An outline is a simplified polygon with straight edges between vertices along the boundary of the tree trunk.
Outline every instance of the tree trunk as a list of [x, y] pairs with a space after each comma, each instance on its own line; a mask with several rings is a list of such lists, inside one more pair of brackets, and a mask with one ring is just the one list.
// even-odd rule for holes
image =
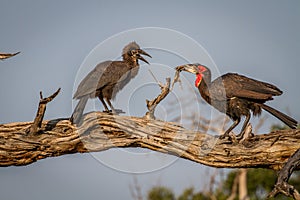
[[239, 185], [238, 183], [239, 187], [239, 200], [249, 200], [248, 194], [247, 183], [247, 169], [240, 169], [239, 172], [239, 174], [237, 174], [239, 178]]

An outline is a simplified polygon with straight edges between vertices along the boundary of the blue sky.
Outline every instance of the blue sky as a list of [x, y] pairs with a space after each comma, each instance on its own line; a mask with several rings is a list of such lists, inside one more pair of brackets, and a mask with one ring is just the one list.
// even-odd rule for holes
[[[43, 91], [45, 96], [54, 92], [58, 87], [62, 88], [61, 94], [47, 106], [46, 119], [50, 119], [70, 116], [72, 109], [72, 96], [74, 88], [83, 74], [79, 73], [86, 58], [94, 48], [110, 37], [124, 31], [146, 27], [159, 27], [173, 30], [183, 33], [197, 42], [207, 51], [218, 72], [213, 74], [213, 78], [227, 72], [236, 72], [277, 85], [285, 93], [268, 104], [292, 115], [296, 120], [300, 120], [299, 103], [300, 97], [298, 75], [300, 71], [300, 1], [257, 1], [108, 1], [99, 1], [59, 0], [47, 1], [28, 0], [24, 1], [10, 0], [2, 0], [0, 8], [0, 52], [22, 52], [15, 57], [0, 63], [1, 112], [0, 122], [30, 121], [34, 118], [39, 98], [39, 91]], [[163, 169], [141, 174], [125, 173], [102, 164], [90, 154], [76, 154], [46, 159], [25, 167], [10, 167], [0, 169], [0, 190], [2, 199], [84, 199], [131, 199], [129, 186], [133, 183], [133, 176], [137, 177], [141, 186], [144, 191], [157, 184], [167, 185], [179, 193], [183, 188], [194, 185], [198, 189], [205, 189], [204, 185], [209, 181], [209, 168], [185, 160], [163, 155], [153, 154], [158, 163], [169, 159], [173, 162]], [[175, 68], [177, 61], [172, 55], [160, 53], [151, 49], [151, 42], [160, 40], [149, 33], [138, 37], [137, 42], [142, 46], [148, 47], [153, 56], [149, 61], [159, 66], [145, 66], [129, 88], [145, 78], [151, 79], [147, 69], [151, 68], [158, 77], [160, 75], [159, 64]], [[127, 44], [129, 39], [124, 36], [124, 40], [113, 46], [99, 56], [99, 63], [103, 59], [116, 59], [121, 53], [121, 47]], [[122, 154], [115, 149], [97, 154], [104, 157], [122, 158]], [[125, 89], [117, 98], [114, 104], [125, 109], [128, 107], [117, 100], [129, 95]], [[262, 132], [266, 132], [270, 124], [279, 122], [268, 114], [268, 121]], [[172, 44], [193, 53], [189, 46], [178, 42]], [[135, 103], [140, 103], [144, 93], [129, 93], [136, 97]], [[128, 110], [131, 115], [140, 115], [145, 110]], [[143, 158], [134, 160], [135, 165], [142, 167]], [[167, 69], [160, 78], [162, 82], [165, 75], [172, 76]], [[193, 85], [193, 76], [187, 75], [187, 80]], [[167, 113], [162, 106], [161, 111], [163, 117]], [[198, 62], [205, 62], [201, 54]], [[86, 72], [95, 66], [87, 66]], [[158, 89], [153, 89], [153, 94], [157, 93]], [[253, 123], [258, 121], [254, 118]]]

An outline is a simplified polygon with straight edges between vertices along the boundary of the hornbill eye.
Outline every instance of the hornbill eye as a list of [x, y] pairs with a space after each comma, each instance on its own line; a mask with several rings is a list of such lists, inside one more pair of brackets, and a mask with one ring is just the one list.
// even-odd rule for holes
[[131, 56], [139, 54], [138, 53], [138, 51], [136, 50], [133, 50], [129, 51], [129, 53], [130, 57]]

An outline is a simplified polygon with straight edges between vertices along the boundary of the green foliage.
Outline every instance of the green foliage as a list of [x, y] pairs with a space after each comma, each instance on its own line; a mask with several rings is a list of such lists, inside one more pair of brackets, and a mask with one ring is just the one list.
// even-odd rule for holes
[[210, 200], [210, 198], [202, 193], [200, 192], [195, 192], [194, 188], [189, 188], [185, 189], [181, 195], [178, 196], [180, 197], [175, 198], [175, 196], [171, 189], [161, 186], [157, 186], [159, 187], [153, 187], [148, 193], [147, 200], [176, 200], [174, 199], [181, 200]]
[[183, 193], [176, 199], [181, 200], [208, 200], [211, 198], [209, 198], [200, 192], [196, 192], [195, 193], [194, 188], [190, 187], [192, 188], [189, 188], [185, 189]]
[[289, 183], [295, 187], [299, 192], [300, 190], [300, 171], [296, 171], [295, 173], [294, 171], [294, 175], [293, 173], [290, 180]]
[[227, 178], [224, 182], [222, 186], [222, 188], [218, 188], [222, 190], [224, 194], [230, 195], [231, 190], [234, 182], [234, 180], [236, 176], [238, 171], [236, 170], [231, 171], [227, 176]]
[[147, 199], [150, 200], [175, 200], [175, 196], [172, 190], [166, 187], [160, 186], [155, 186], [157, 187], [153, 187], [148, 193], [148, 195]]
[[[282, 130], [290, 129], [289, 128], [287, 125], [283, 124], [282, 125], [278, 124], [275, 124], [271, 126], [271, 131]], [[300, 125], [298, 125], [297, 129], [300, 129]]]
[[[247, 179], [248, 195], [251, 200], [264, 200], [269, 193], [273, 188], [277, 178], [277, 172], [272, 170], [264, 169], [249, 169], [247, 172]], [[177, 198], [171, 189], [161, 186], [152, 188], [148, 193], [148, 196], [147, 200], [208, 200], [212, 199], [206, 194], [200, 191], [196, 191], [193, 187], [185, 189]], [[228, 174], [226, 179], [223, 183], [221, 187], [215, 189], [214, 194], [213, 194], [217, 200], [225, 200], [229, 197], [235, 178], [238, 173], [238, 170], [234, 170], [229, 173]], [[300, 192], [300, 172], [295, 172], [291, 177], [289, 182]], [[283, 195], [279, 195], [269, 200], [293, 200]], [[238, 199], [238, 197], [235, 198]]]
[[271, 126], [271, 131], [282, 130], [284, 130], [288, 128], [289, 127], [285, 125], [275, 124]]
[[[272, 190], [274, 186], [277, 179], [277, 172], [272, 170], [266, 169], [249, 169], [247, 172], [247, 182], [248, 196], [249, 196], [251, 200], [262, 200], [266, 199], [266, 197]], [[227, 178], [224, 182], [222, 187], [215, 192], [222, 191], [222, 194], [228, 197], [230, 195], [231, 189], [233, 185], [234, 180], [239, 170], [235, 170], [230, 172], [227, 176]], [[290, 183], [295, 186], [298, 190], [297, 186], [300, 187], [300, 173], [295, 173], [298, 175], [293, 176], [291, 179]], [[272, 199], [277, 200], [289, 200], [292, 198], [288, 198], [282, 195], [278, 195], [278, 196]], [[222, 197], [220, 198], [216, 198], [219, 199], [225, 199]]]
[[265, 199], [265, 198], [272, 190], [275, 184], [277, 176], [275, 171], [266, 169], [249, 169], [247, 172], [247, 183], [248, 193], [251, 199]]

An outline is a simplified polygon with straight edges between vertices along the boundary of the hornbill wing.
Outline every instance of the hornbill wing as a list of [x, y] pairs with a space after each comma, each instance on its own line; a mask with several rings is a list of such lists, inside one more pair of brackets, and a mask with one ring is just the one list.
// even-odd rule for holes
[[138, 74], [139, 68], [139, 67], [132, 67], [124, 62], [120, 61], [115, 61], [114, 63], [110, 65], [108, 69], [104, 74], [101, 81], [107, 82], [107, 86], [111, 87], [113, 89], [112, 98], [113, 99], [114, 99], [117, 93], [125, 87], [130, 81], [132, 79]]
[[225, 98], [230, 98], [237, 97], [251, 99], [260, 100], [264, 101], [272, 99], [272, 96], [282, 95], [282, 90], [271, 84], [246, 77], [238, 74], [232, 73], [228, 73], [218, 78], [213, 82], [219, 83], [217, 84], [211, 84], [218, 88], [218, 90], [216, 89], [211, 90], [214, 91], [221, 91], [222, 98], [227, 97]]
[[109, 79], [102, 76], [107, 76], [108, 73], [105, 73], [108, 67], [109, 69], [110, 65], [111, 67], [112, 61], [106, 61], [101, 63], [100, 63], [81, 81], [73, 97], [74, 99], [78, 99], [82, 97], [82, 96], [91, 95], [91, 96], [95, 95], [96, 90], [100, 88], [109, 83], [108, 83], [104, 81], [98, 81], [101, 79], [107, 79], [108, 82], [109, 80]]

